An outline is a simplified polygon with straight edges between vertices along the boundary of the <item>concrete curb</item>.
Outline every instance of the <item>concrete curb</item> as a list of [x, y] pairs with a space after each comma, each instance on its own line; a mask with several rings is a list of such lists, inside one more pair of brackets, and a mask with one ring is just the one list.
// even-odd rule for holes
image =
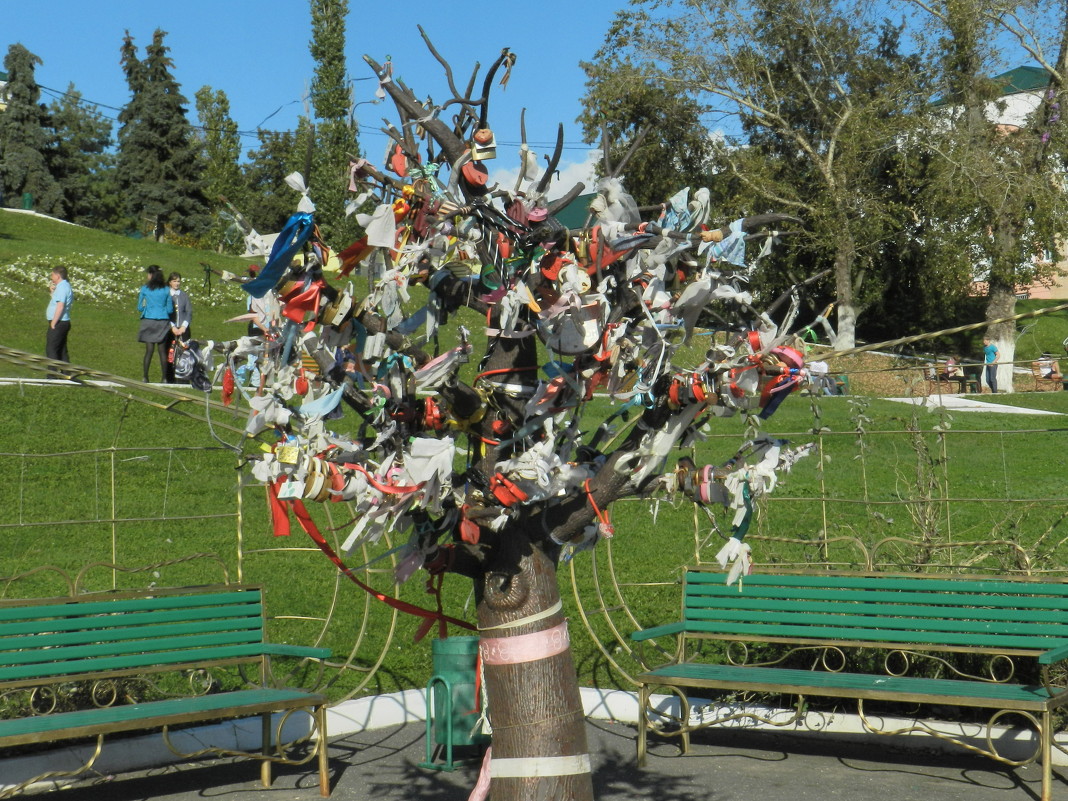
[[[328, 710], [328, 730], [332, 739], [358, 732], [426, 722], [426, 694], [420, 689], [344, 701]], [[784, 726], [735, 720], [722, 726], [743, 730], [760, 730], [855, 741], [865, 740], [899, 749], [949, 753], [959, 747], [919, 733], [875, 735], [865, 730], [857, 714], [811, 712], [803, 722]], [[152, 734], [107, 742], [91, 773], [107, 775], [153, 768], [185, 760], [171, 752], [158, 734]], [[176, 748], [188, 753], [212, 746], [253, 752], [259, 748], [259, 718], [255, 718], [177, 731], [170, 736]], [[0, 760], [1, 790], [47, 771], [74, 771], [86, 762], [96, 746], [82, 744], [57, 747], [43, 753]], [[635, 725], [639, 717], [636, 692], [582, 688], [580, 693], [587, 718]], [[991, 730], [991, 738], [1003, 755], [1016, 759], [1027, 757], [1034, 750], [1027, 730], [998, 727]], [[979, 748], [986, 745], [986, 729], [981, 725], [926, 721]], [[287, 720], [282, 736], [294, 740], [310, 729], [310, 719], [298, 714]], [[679, 699], [671, 694], [652, 697], [657, 709], [676, 718], [680, 713]], [[915, 728], [921, 719], [876, 718], [886, 730], [907, 731]], [[785, 721], [791, 713], [787, 710], [753, 706], [744, 709], [774, 721]], [[712, 706], [708, 700], [691, 697], [691, 719], [710, 718]], [[40, 782], [32, 787], [35, 791], [58, 788], [72, 782], [68, 778]], [[1068, 765], [1068, 754], [1054, 749], [1053, 764]], [[1068, 733], [1057, 738], [1062, 747], [1068, 748]], [[282, 715], [275, 716], [277, 726]]]

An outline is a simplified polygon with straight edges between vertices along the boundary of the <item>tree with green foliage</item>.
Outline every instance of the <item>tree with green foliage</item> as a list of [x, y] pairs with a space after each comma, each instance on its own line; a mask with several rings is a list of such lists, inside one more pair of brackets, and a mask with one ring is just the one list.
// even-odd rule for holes
[[640, 207], [665, 202], [684, 186], [696, 188], [708, 185], [713, 134], [702, 123], [702, 115], [709, 110], [689, 93], [679, 91], [660, 80], [648, 63], [637, 63], [620, 51], [614, 34], [610, 31], [603, 46], [590, 62], [580, 63], [587, 76], [584, 110], [579, 119], [587, 143], [599, 141], [606, 151], [599, 175], [603, 177], [618, 169], [625, 185]]
[[140, 60], [132, 36], [127, 32], [121, 50], [121, 61], [132, 96], [130, 101], [120, 113], [119, 147], [117, 177], [131, 223], [137, 229], [147, 226], [158, 242], [168, 229], [180, 235], [197, 235], [205, 230], [209, 222], [202, 186], [203, 163], [186, 112], [187, 102], [171, 72], [173, 65], [164, 42], [165, 32], [157, 28], [144, 60]]
[[[966, 252], [962, 251], [953, 228], [940, 225], [926, 208], [925, 193], [943, 166], [936, 153], [925, 145], [925, 135], [936, 123], [937, 110], [924, 100], [936, 93], [935, 75], [921, 67], [928, 62], [924, 48], [903, 53], [902, 38], [915, 34], [904, 25], [884, 21], [879, 25], [875, 58], [858, 62], [850, 80], [850, 91], [859, 97], [887, 92], [887, 82], [891, 80], [890, 93], [913, 94], [906, 112], [897, 109], [885, 133], [899, 132], [890, 146], [872, 147], [858, 154], [865, 178], [861, 188], [877, 196], [878, 204], [867, 205], [864, 230], [868, 243], [858, 275], [863, 292], [864, 313], [857, 321], [857, 334], [867, 341], [886, 340], [958, 324], [962, 316], [974, 319], [974, 300], [971, 296], [972, 267]], [[776, 293], [793, 280], [792, 276], [814, 271], [821, 252], [788, 246], [767, 260], [767, 265], [787, 274], [771, 286]], [[821, 300], [820, 308], [837, 299], [833, 286]], [[899, 65], [896, 75], [883, 68], [887, 61]]]
[[[1068, 218], [1068, 199], [1062, 179], [1068, 148], [1068, 132], [1060, 118], [1068, 75], [1068, 5], [1062, 0], [1032, 0], [1011, 4], [949, 0], [931, 2], [911, 1], [926, 12], [943, 57], [937, 62], [945, 93], [939, 103], [939, 124], [930, 126], [925, 144], [940, 157], [943, 167], [924, 195], [931, 214], [957, 241], [958, 247], [984, 275], [987, 284], [986, 319], [1001, 319], [1014, 314], [1018, 288], [1053, 273], [1055, 259], [1042, 259], [1043, 251], [1056, 252]], [[1033, 114], [1021, 125], [1002, 121], [1004, 84], [991, 79], [998, 71], [1006, 33], [1044, 69], [1049, 81]], [[994, 323], [987, 332], [998, 345], [1001, 374], [998, 387], [1011, 387], [1010, 371], [1015, 352], [1016, 331], [1014, 323]]]
[[356, 238], [359, 232], [356, 220], [343, 214], [346, 200], [348, 165], [351, 157], [358, 156], [357, 127], [351, 115], [352, 101], [347, 79], [345, 53], [345, 19], [348, 13], [348, 0], [310, 0], [312, 37], [309, 48], [316, 65], [311, 91], [315, 140], [308, 170], [305, 177], [321, 223], [324, 236], [334, 247], [343, 248]]
[[0, 193], [5, 206], [13, 208], [22, 207], [24, 195], [32, 195], [33, 207], [40, 212], [62, 216], [65, 212], [62, 188], [48, 170], [49, 122], [45, 108], [39, 103], [40, 91], [35, 78], [35, 66], [42, 63], [41, 59], [22, 45], [17, 43], [10, 46], [4, 60], [4, 67], [8, 75], [8, 83], [5, 90], [7, 107], [0, 115]]
[[920, 99], [915, 87], [920, 75], [913, 63], [897, 54], [886, 26], [877, 21], [880, 5], [867, 0], [847, 4], [833, 0], [666, 0], [662, 2], [639, 0], [633, 10], [619, 12], [612, 32], [619, 58], [649, 65], [650, 74], [672, 93], [690, 94], [738, 121], [735, 132], [718, 144], [716, 156], [724, 172], [749, 202], [748, 214], [774, 208], [803, 218], [807, 232], [791, 241], [792, 249], [810, 254], [815, 264], [832, 269], [838, 326], [836, 346], [849, 348], [854, 343], [857, 318], [879, 290], [876, 282], [867, 283], [889, 233], [895, 231], [896, 219], [883, 202], [886, 174], [879, 156], [895, 148], [906, 132], [912, 110]]
[[247, 189], [239, 163], [241, 148], [237, 125], [230, 115], [230, 105], [226, 92], [213, 90], [205, 85], [195, 95], [197, 112], [201, 127], [201, 145], [204, 164], [204, 192], [215, 215], [207, 236], [210, 244], [221, 252], [234, 250], [241, 242], [241, 236], [234, 237], [234, 219], [225, 210], [221, 198], [225, 198], [240, 209], [245, 208]]
[[107, 229], [115, 226], [120, 213], [119, 194], [116, 188], [114, 171], [115, 157], [110, 148], [113, 142], [111, 121], [99, 113], [95, 107], [86, 105], [80, 94], [71, 83], [63, 96], [50, 104], [49, 109], [53, 140], [48, 156], [49, 171], [62, 188], [67, 219], [72, 222], [94, 228]]
[[298, 130], [281, 132], [264, 130], [258, 130], [259, 147], [247, 153], [248, 160], [241, 166], [247, 193], [245, 204], [239, 208], [249, 224], [262, 234], [280, 231], [293, 212], [296, 204], [293, 195], [286, 190], [285, 177], [295, 171], [303, 171], [308, 148], [307, 144], [311, 136], [310, 122], [302, 118], [298, 125]]

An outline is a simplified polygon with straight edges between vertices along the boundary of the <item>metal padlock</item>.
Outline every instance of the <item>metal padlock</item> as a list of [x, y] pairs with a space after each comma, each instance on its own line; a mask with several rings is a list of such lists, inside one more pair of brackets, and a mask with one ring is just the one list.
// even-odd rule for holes
[[297, 465], [299, 460], [299, 447], [292, 445], [285, 445], [277, 449], [276, 453], [276, 457], [279, 463], [289, 465]]

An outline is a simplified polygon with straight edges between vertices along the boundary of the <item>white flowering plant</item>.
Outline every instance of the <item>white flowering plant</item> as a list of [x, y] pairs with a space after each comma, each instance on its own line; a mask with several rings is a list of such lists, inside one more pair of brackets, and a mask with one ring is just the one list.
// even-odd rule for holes
[[[8, 262], [0, 262], [0, 300], [28, 300], [48, 290], [50, 273], [57, 265], [66, 267], [76, 285], [76, 291], [78, 300], [104, 304], [127, 303], [143, 280], [144, 265], [125, 255], [116, 253], [105, 255], [72, 252], [51, 258], [38, 255], [25, 255]], [[212, 280], [210, 294], [194, 280], [188, 280], [184, 288], [198, 306], [230, 306], [244, 299], [239, 286], [219, 280]]]

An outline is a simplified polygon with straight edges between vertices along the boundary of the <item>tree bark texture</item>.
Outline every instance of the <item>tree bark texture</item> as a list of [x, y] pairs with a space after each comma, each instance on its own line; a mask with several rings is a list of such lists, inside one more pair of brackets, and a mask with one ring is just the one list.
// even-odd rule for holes
[[551, 609], [561, 601], [554, 564], [540, 549], [532, 548], [518, 557], [518, 573], [511, 569], [486, 573], [477, 612], [482, 633], [481, 651], [489, 714], [493, 726], [490, 801], [593, 801], [593, 792], [582, 704], [563, 613], [558, 610], [548, 616], [510, 626]]
[[[1015, 358], [1016, 325], [1013, 321], [991, 325], [987, 332], [999, 349], [999, 362], [997, 377], [999, 392], [1013, 392], [1013, 362]], [[991, 280], [989, 284], [986, 314], [988, 320], [998, 319], [1012, 316], [1015, 312], [1016, 298], [1014, 286], [1000, 281]]]
[[842, 236], [835, 255], [834, 272], [836, 288], [838, 297], [837, 334], [834, 344], [835, 349], [842, 350], [853, 348], [855, 344], [856, 324], [859, 310], [856, 302], [854, 280], [855, 247], [847, 229], [843, 223]]

